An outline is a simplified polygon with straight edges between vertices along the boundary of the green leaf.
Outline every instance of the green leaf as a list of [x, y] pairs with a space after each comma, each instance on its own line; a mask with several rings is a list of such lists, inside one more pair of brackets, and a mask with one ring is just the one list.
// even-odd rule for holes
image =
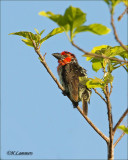
[[[91, 53], [100, 54], [101, 55], [102, 54], [100, 50], [103, 49], [107, 48], [109, 46], [107, 45], [100, 45], [102, 46], [97, 46], [92, 49], [91, 52]], [[87, 57], [86, 60], [88, 61], [92, 59], [93, 59], [91, 55], [84, 54], [83, 57]], [[94, 57], [94, 59], [95, 59], [95, 58]]]
[[97, 46], [92, 49], [91, 52], [92, 53], [97, 53], [95, 52], [102, 50], [100, 49], [104, 49], [108, 48], [108, 45], [100, 45], [102, 46]]
[[35, 28], [34, 28], [37, 34], [39, 34], [39, 31]]
[[94, 60], [96, 61], [92, 63], [92, 68], [96, 73], [100, 68], [101, 70], [102, 66], [101, 62], [97, 59]]
[[[119, 56], [123, 58], [124, 60], [125, 58], [128, 59], [128, 55], [127, 51], [120, 46], [116, 46], [111, 48], [112, 56], [114, 57], [115, 56]], [[128, 46], [124, 46], [127, 47], [128, 47]]]
[[51, 31], [48, 35], [40, 40], [41, 45], [44, 41], [57, 34], [64, 32], [64, 30], [60, 27], [58, 28], [56, 28]]
[[74, 28], [79, 26], [83, 24], [86, 20], [86, 15], [80, 8], [76, 8], [72, 6], [70, 6], [70, 7], [66, 9], [64, 16], [70, 26], [70, 29], [74, 29]]
[[57, 23], [57, 24], [65, 29], [65, 31], [69, 31], [70, 29], [70, 33], [71, 39], [72, 40], [74, 36], [73, 31], [75, 28], [83, 24], [86, 20], [86, 15], [83, 11], [82, 12], [80, 8], [76, 8], [71, 6], [69, 6], [66, 10], [64, 14], [65, 15], [55, 14], [53, 13], [48, 11], [48, 12], [43, 11], [39, 12], [39, 15], [47, 17]]
[[55, 22], [60, 26], [66, 27], [64, 26], [68, 24], [70, 26], [70, 30], [71, 30], [76, 27], [81, 25], [82, 24], [86, 21], [86, 14], [79, 9], [80, 8], [74, 8], [76, 7], [69, 6], [66, 10], [64, 14], [65, 15], [55, 14], [53, 13], [48, 11], [48, 12], [43, 11], [39, 12], [39, 15], [44, 16], [49, 18]]
[[[125, 3], [127, 0], [104, 0], [111, 7], [111, 13], [114, 14], [115, 7], [121, 2], [124, 2]], [[125, 1], [125, 2], [124, 1]]]
[[110, 0], [103, 0], [109, 5], [110, 4]]
[[89, 81], [89, 77], [88, 79], [85, 75], [84, 77], [79, 77], [79, 82], [84, 85], [86, 85], [86, 82]]
[[103, 89], [105, 85], [104, 81], [103, 80], [96, 77], [94, 78], [96, 79], [92, 79], [88, 81], [87, 82], [86, 84], [88, 88], [102, 88]]
[[[11, 33], [8, 35], [16, 35], [24, 37], [28, 39], [31, 39], [32, 38], [33, 40], [37, 40], [37, 35], [36, 35], [31, 32], [23, 31], [18, 32]], [[30, 37], [31, 37], [31, 38], [30, 38]]]
[[123, 126], [125, 125], [121, 125], [117, 127], [119, 128], [117, 129], [121, 129], [124, 133], [128, 134], [128, 127]]
[[114, 78], [110, 72], [106, 72], [104, 76], [104, 80], [105, 84], [112, 83]]
[[120, 0], [111, 0], [112, 4], [112, 7], [114, 7], [120, 3], [122, 1]]
[[106, 45], [100, 45], [102, 46], [97, 46], [92, 49], [91, 52], [92, 53], [99, 54], [103, 54], [109, 57], [121, 56], [121, 57], [125, 59], [126, 58], [128, 58], [128, 56], [127, 51], [122, 48], [121, 46], [117, 46], [113, 47]]
[[[112, 57], [119, 56], [124, 59], [128, 59], [128, 55], [127, 51], [122, 48], [121, 46], [117, 46], [113, 47], [106, 45], [100, 45], [102, 46], [97, 46], [92, 49], [91, 52], [92, 53], [100, 55], [104, 55], [108, 57]], [[107, 66], [108, 73], [109, 71], [110, 73], [114, 70], [122, 66], [123, 65], [125, 65], [127, 67], [126, 65], [128, 64], [124, 63], [121, 65], [122, 64], [118, 62], [113, 60], [107, 59], [102, 58], [98, 59], [89, 55], [86, 55], [86, 54], [82, 56], [87, 57], [86, 59], [87, 61], [91, 60], [92, 64], [92, 66], [93, 70], [97, 72], [97, 71], [103, 67], [104, 69]], [[124, 69], [127, 71], [127, 68]], [[127, 45], [126, 47], [128, 47]]]
[[23, 42], [27, 45], [31, 47], [34, 47], [32, 41], [28, 39], [22, 39]]
[[95, 24], [97, 23], [86, 26], [81, 26], [77, 27], [74, 33], [76, 34], [82, 32], [86, 32], [87, 31], [91, 32], [95, 34], [101, 35], [108, 34], [110, 31], [110, 29], [105, 26], [101, 24]]
[[104, 69], [106, 67], [109, 62], [109, 60], [107, 59], [103, 59], [102, 64]]
[[54, 16], [54, 13], [50, 12], [51, 11], [45, 12], [46, 11], [42, 11], [38, 13], [40, 16], [44, 16], [50, 18], [52, 16]]
[[42, 35], [45, 30], [43, 30], [38, 34]]
[[[92, 58], [93, 57], [89, 57], [89, 54], [87, 58], [86, 56], [86, 61], [90, 61]], [[83, 56], [84, 56], [84, 55], [83, 54]]]
[[63, 26], [66, 31], [68, 31], [70, 28], [67, 21], [64, 16], [63, 16], [59, 14], [55, 14], [49, 11], [48, 12], [43, 11], [39, 12], [40, 17], [41, 16], [44, 16], [50, 19], [55, 22], [60, 26]]
[[128, 7], [128, 1], [126, 0], [122, 0], [124, 4]]
[[121, 1], [122, 3], [122, 0], [111, 0], [111, 6], [112, 8], [111, 13], [114, 14], [115, 8]]

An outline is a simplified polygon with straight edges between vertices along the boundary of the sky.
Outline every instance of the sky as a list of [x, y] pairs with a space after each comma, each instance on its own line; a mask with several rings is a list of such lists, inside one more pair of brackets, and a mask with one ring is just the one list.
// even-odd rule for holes
[[[48, 34], [53, 29], [58, 26], [48, 18], [37, 15], [41, 11], [51, 11], [54, 13], [63, 14], [66, 8], [70, 6], [78, 7], [87, 14], [87, 20], [84, 24], [88, 25], [94, 23], [101, 23], [111, 29], [110, 20], [110, 16], [108, 6], [102, 1], [2, 1], [1, 4], [1, 94], [1, 159], [83, 159], [107, 159], [107, 146], [105, 142], [90, 126], [80, 114], [77, 109], [73, 109], [72, 105], [68, 98], [63, 96], [61, 92], [50, 76], [40, 62], [32, 47], [28, 47], [21, 41], [21, 37], [7, 35], [10, 33], [20, 31], [28, 31], [35, 32], [33, 28], [37, 28], [40, 31], [45, 29], [44, 36]], [[80, 65], [86, 68], [89, 78], [93, 78], [95, 76], [100, 78], [104, 75], [101, 71], [97, 72], [93, 72], [91, 63], [86, 61], [84, 57], [82, 57], [83, 53], [79, 51], [70, 44], [65, 34], [63, 33], [55, 36], [44, 42], [41, 48], [41, 52], [43, 55], [47, 51], [46, 59], [47, 63], [56, 77], [58, 78], [57, 71], [57, 60], [50, 54], [57, 52], [61, 52], [65, 50], [75, 54]], [[122, 67], [113, 72], [114, 79], [113, 86], [113, 91], [111, 97], [113, 120], [114, 126], [125, 110], [127, 106], [127, 77], [126, 72]], [[106, 104], [93, 92], [91, 96], [91, 101], [89, 107], [89, 111], [88, 116], [103, 133], [108, 136], [108, 124]], [[95, 35], [88, 32], [77, 35], [74, 40], [75, 43], [87, 51], [91, 51], [94, 46], [106, 45], [115, 46], [119, 45], [115, 40], [113, 33], [113, 30], [109, 34], [101, 36]], [[119, 4], [116, 8], [114, 16], [118, 34], [123, 43], [127, 45], [127, 16], [125, 15], [119, 23], [116, 18], [123, 12], [125, 8], [123, 4]], [[127, 136], [125, 135], [115, 148], [114, 159], [127, 159]], [[16, 156], [7, 154], [8, 151], [33, 152], [33, 154], [28, 156]], [[118, 138], [122, 132], [117, 130], [114, 141]], [[126, 117], [122, 123], [126, 125], [127, 122]]]

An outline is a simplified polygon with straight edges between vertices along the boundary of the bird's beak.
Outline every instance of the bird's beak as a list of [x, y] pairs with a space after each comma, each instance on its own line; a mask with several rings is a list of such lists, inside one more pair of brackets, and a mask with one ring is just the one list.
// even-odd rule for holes
[[63, 59], [63, 56], [59, 53], [53, 53], [52, 55], [59, 60]]

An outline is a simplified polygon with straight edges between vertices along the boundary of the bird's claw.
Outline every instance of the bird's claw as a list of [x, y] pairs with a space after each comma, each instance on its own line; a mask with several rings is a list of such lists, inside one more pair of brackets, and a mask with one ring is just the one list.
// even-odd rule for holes
[[67, 95], [66, 91], [62, 91], [62, 93], [64, 96], [68, 96]]

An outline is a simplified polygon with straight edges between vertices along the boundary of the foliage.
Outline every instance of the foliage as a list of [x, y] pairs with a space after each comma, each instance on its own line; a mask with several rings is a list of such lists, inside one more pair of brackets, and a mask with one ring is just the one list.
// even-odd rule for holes
[[[99, 55], [104, 55], [108, 57], [111, 57], [116, 58], [116, 56], [123, 58], [125, 60], [127, 60], [128, 59], [128, 55], [126, 50], [125, 50], [120, 46], [116, 46], [112, 47], [107, 45], [101, 45], [103, 46], [98, 46], [93, 48], [91, 51], [91, 53], [93, 53]], [[114, 70], [123, 65], [126, 65], [124, 66], [128, 67], [127, 64], [123, 63], [125, 64], [122, 64], [119, 62], [113, 60], [100, 58], [99, 59], [95, 58], [91, 57], [93, 56], [87, 55], [86, 54], [82, 56], [88, 57], [86, 59], [87, 61], [91, 61], [92, 63], [92, 69], [97, 72], [97, 71], [101, 69], [105, 69], [107, 65], [107, 68], [110, 73]]]
[[59, 27], [60, 28], [56, 28], [52, 30], [52, 31], [43, 38], [41, 40], [41, 36], [45, 30], [43, 30], [39, 33], [40, 32], [36, 29], [35, 28], [36, 34], [31, 33], [33, 32], [23, 31], [11, 33], [8, 35], [16, 35], [21, 36], [27, 39], [22, 39], [23, 42], [27, 45], [31, 47], [34, 47], [33, 44], [32, 40], [35, 42], [37, 47], [41, 46], [41, 45], [44, 41], [57, 34], [64, 32], [63, 28]]
[[[88, 25], [83, 25], [86, 21], [86, 13], [83, 12], [80, 8], [76, 8], [72, 6], [69, 6], [65, 11], [64, 15], [59, 14], [55, 14], [50, 11], [47, 12], [43, 11], [39, 12], [39, 15], [44, 16], [50, 19], [59, 25], [61, 27], [53, 29], [49, 34], [48, 33], [45, 37], [41, 38], [41, 36], [45, 30], [42, 30], [39, 34], [39, 30], [35, 29], [36, 34], [34, 34], [30, 32], [24, 31], [11, 33], [10, 35], [17, 35], [27, 38], [21, 40], [27, 45], [33, 47], [33, 41], [35, 42], [37, 47], [40, 48], [41, 44], [48, 39], [53, 36], [59, 33], [61, 33], [65, 31], [67, 35], [68, 30], [70, 33], [70, 41], [73, 41], [74, 36], [79, 33], [88, 31], [98, 35], [102, 35], [110, 33], [110, 29], [105, 26], [101, 24], [96, 23]], [[119, 62], [108, 59], [99, 58], [99, 59], [96, 58], [86, 54], [82, 56], [88, 57], [86, 59], [86, 60], [91, 62], [92, 64], [92, 69], [96, 72], [102, 69], [105, 71], [104, 75], [101, 79], [96, 77], [93, 79], [91, 78], [87, 79], [86, 77], [86, 80], [81, 77], [80, 78], [80, 82], [85, 85], [89, 88], [99, 88], [104, 89], [105, 85], [109, 83], [112, 85], [113, 80], [112, 71], [120, 67], [121, 66], [125, 66], [126, 71], [128, 71], [127, 67], [128, 67], [125, 63], [123, 64], [119, 63]], [[114, 57], [118, 56], [124, 59], [124, 60], [128, 58], [127, 53], [122, 47], [118, 46], [113, 47], [106, 45], [101, 45], [103, 46], [98, 46], [93, 48], [90, 52], [99, 55], [104, 55], [108, 57]], [[114, 8], [119, 2], [118, 0], [105, 0], [106, 3], [110, 6]]]
[[124, 133], [128, 134], [128, 127], [123, 126], [125, 125], [121, 125], [117, 127], [119, 128], [117, 129], [121, 129]]
[[115, 8], [118, 4], [122, 2], [128, 7], [128, 1], [126, 0], [104, 0], [108, 5], [111, 10], [111, 14], [114, 14]]
[[95, 77], [94, 79], [90, 79], [86, 84], [88, 88], [100, 88], [104, 89], [105, 85], [104, 81], [102, 79]]
[[79, 32], [84, 32], [88, 31], [94, 33], [95, 34], [102, 35], [106, 34], [110, 32], [110, 29], [105, 26], [104, 25], [95, 23], [96, 24], [92, 24], [87, 26], [81, 26], [77, 27], [77, 28], [74, 32], [74, 34], [81, 33]]
[[93, 24], [86, 26], [82, 25], [86, 22], [86, 13], [84, 13], [81, 9], [73, 7], [74, 6], [69, 6], [65, 11], [64, 15], [56, 14], [53, 13], [49, 11], [47, 12], [43, 11], [39, 12], [39, 15], [44, 16], [50, 19], [56, 23], [60, 26], [64, 28], [65, 32], [71, 31], [70, 32], [70, 40], [72, 41], [76, 34], [78, 34], [78, 33], [87, 31], [91, 32], [95, 34], [102, 35], [106, 34], [110, 32], [110, 29], [103, 25], [99, 24]]
[[[87, 57], [86, 60], [91, 62], [92, 64], [92, 69], [96, 72], [100, 70], [101, 69], [103, 69], [104, 73], [104, 75], [102, 79], [100, 79], [96, 77], [93, 79], [89, 79], [87, 83], [86, 84], [88, 88], [99, 88], [104, 89], [104, 88], [109, 82], [112, 86], [112, 84], [114, 77], [112, 75], [112, 71], [113, 71], [118, 68], [122, 66], [126, 66], [125, 70], [126, 69], [128, 72], [127, 67], [128, 67], [126, 63], [121, 63], [113, 60], [100, 58], [98, 59], [89, 55], [85, 54], [84, 57]], [[104, 55], [108, 57], [112, 57], [115, 58], [117, 56], [123, 58], [125, 60], [127, 60], [128, 58], [127, 52], [120, 46], [118, 46], [112, 47], [107, 45], [103, 45], [101, 46], [97, 46], [92, 49], [91, 52], [92, 53], [99, 55]]]

